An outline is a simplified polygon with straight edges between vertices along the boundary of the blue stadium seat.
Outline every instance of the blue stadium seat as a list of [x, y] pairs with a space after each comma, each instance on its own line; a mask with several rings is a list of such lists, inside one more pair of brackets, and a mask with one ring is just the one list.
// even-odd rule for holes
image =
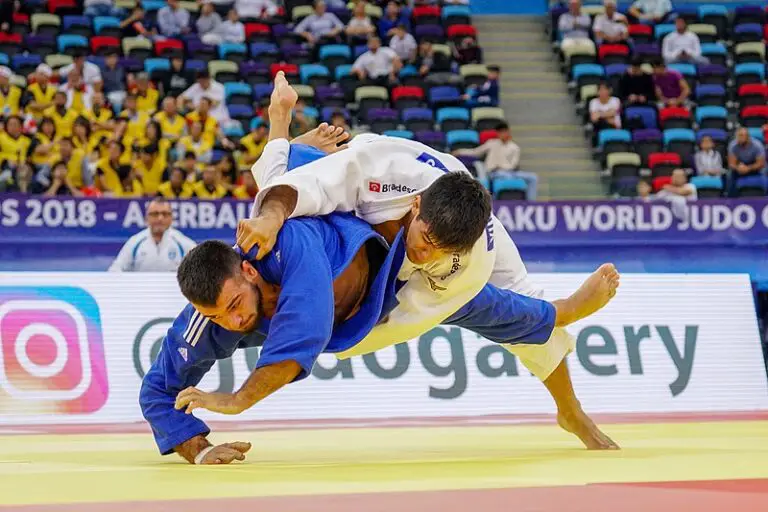
[[404, 108], [401, 114], [402, 120], [408, 130], [414, 132], [428, 131], [433, 129], [434, 121], [434, 114], [433, 109], [416, 107]]
[[260, 117], [255, 117], [251, 120], [249, 128], [252, 132], [253, 131], [260, 126], [265, 125], [264, 120]]
[[93, 23], [94, 31], [96, 35], [100, 35], [106, 29], [120, 29], [120, 19], [115, 17], [107, 16], [98, 16], [93, 19]]
[[631, 146], [632, 138], [630, 131], [619, 129], [606, 129], [599, 132], [598, 139], [598, 146], [602, 149], [607, 143], [614, 142], [626, 143]]
[[624, 74], [629, 66], [624, 63], [616, 63], [614, 64], [610, 64], [604, 67], [605, 75], [608, 77], [620, 76]]
[[185, 60], [184, 69], [191, 72], [197, 72], [202, 71], [207, 69], [207, 63], [204, 61], [195, 59]]
[[762, 40], [763, 36], [763, 28], [761, 24], [755, 23], [738, 24], [734, 29], [733, 40], [738, 43], [743, 42], [758, 42]]
[[486, 177], [478, 177], [477, 180], [482, 184], [485, 189], [490, 191], [491, 186], [490, 179]]
[[59, 53], [66, 54], [68, 50], [71, 51], [76, 48], [83, 48], [88, 49], [89, 47], [88, 39], [84, 36], [71, 34], [63, 34], [58, 36], [57, 43]]
[[475, 130], [454, 130], [446, 133], [446, 143], [451, 151], [458, 149], [471, 148], [477, 147], [480, 144], [479, 135]]
[[660, 24], [655, 26], [654, 31], [654, 36], [657, 42], [661, 42], [664, 37], [665, 36], [675, 31], [675, 24]]
[[702, 55], [708, 58], [712, 63], [721, 65], [725, 64], [727, 57], [727, 49], [722, 43], [716, 42], [718, 43], [705, 43], [701, 44]]
[[338, 67], [350, 63], [352, 59], [352, 52], [348, 46], [344, 45], [333, 44], [320, 47], [318, 54], [319, 63], [323, 64], [332, 71], [334, 70], [338, 71]]
[[596, 76], [601, 77], [605, 76], [605, 70], [602, 65], [596, 64], [592, 64], [584, 63], [573, 66], [572, 71], [572, 76], [573, 80], [577, 81], [581, 78], [585, 76]]
[[751, 137], [758, 140], [762, 143], [766, 143], [765, 139], [764, 134], [761, 128], [748, 128]]
[[706, 16], [716, 15], [717, 16], [723, 16], [727, 18], [729, 14], [727, 6], [721, 5], [700, 5], [698, 9], [699, 13], [699, 18], [703, 21]]
[[4, 53], [0, 53], [0, 65], [9, 66], [10, 64], [10, 57], [6, 54]]
[[311, 117], [317, 120], [320, 116], [320, 110], [314, 106], [306, 105], [303, 107], [303, 111], [306, 116]]
[[697, 189], [698, 197], [718, 197], [722, 195], [723, 189], [723, 183], [721, 178], [713, 176], [705, 176], [695, 176], [691, 178], [690, 183]]
[[491, 187], [493, 191], [493, 195], [495, 199], [504, 200], [524, 200], [527, 192], [527, 184], [523, 179], [510, 177], [500, 177], [492, 179]]
[[328, 107], [323, 107], [321, 113], [322, 121], [330, 123], [333, 115], [338, 112], [342, 114], [349, 124], [351, 121], [351, 114], [348, 109], [344, 108], [340, 108], [332, 106]]
[[151, 75], [154, 71], [169, 71], [171, 68], [170, 60], [163, 58], [151, 58], [144, 61], [144, 70]]
[[145, 12], [149, 13], [159, 10], [167, 5], [164, 0], [141, 0], [141, 4]]
[[463, 102], [458, 88], [451, 86], [439, 86], [431, 88], [428, 93], [429, 99], [429, 104], [434, 107], [438, 107], [444, 105], [457, 105]]
[[437, 110], [436, 120], [439, 125], [441, 130], [445, 132], [458, 129], [467, 129], [470, 125], [470, 114], [468, 109], [461, 107], [444, 107]]
[[658, 127], [658, 113], [654, 107], [646, 106], [632, 106], [625, 109], [625, 116], [628, 120], [635, 119], [640, 119], [645, 127], [650, 129]]
[[91, 27], [91, 22], [90, 18], [86, 16], [74, 15], [66, 15], [62, 17], [62, 27], [63, 31], [69, 31], [76, 27]]
[[728, 132], [725, 130], [713, 128], [709, 128], [705, 129], [701, 129], [696, 133], [697, 139], [697, 144], [699, 144], [704, 137], [710, 137], [717, 143], [725, 143], [728, 139]]
[[228, 125], [223, 131], [225, 136], [231, 139], [238, 139], [244, 137], [245, 135], [244, 129], [240, 123], [233, 123]]
[[700, 129], [710, 128], [723, 129], [727, 129], [727, 122], [728, 112], [726, 108], [722, 106], [703, 106], [696, 109], [695, 120]]
[[310, 84], [310, 78], [315, 77], [326, 77], [330, 81], [330, 73], [327, 67], [321, 64], [302, 64], [299, 71], [302, 84], [308, 84], [313, 85], [315, 84]]
[[681, 128], [677, 128], [673, 129], [668, 129], [663, 132], [663, 139], [665, 146], [672, 142], [679, 141], [683, 141], [695, 143], [696, 141], [696, 136], [694, 131], [689, 129]]
[[353, 49], [352, 54], [353, 60], [355, 60], [363, 54], [367, 52], [369, 50], [368, 49], [367, 45], [356, 45]]
[[225, 102], [228, 104], [235, 104], [250, 105], [253, 100], [253, 92], [250, 86], [247, 84], [239, 82], [229, 82], [224, 84], [225, 98]]
[[260, 101], [264, 98], [270, 96], [273, 90], [273, 84], [257, 84], [253, 86], [253, 94], [256, 101]]
[[412, 140], [414, 139], [414, 132], [407, 130], [388, 130], [382, 134], [387, 136]]
[[765, 65], [761, 63], [743, 63], [735, 65], [734, 72], [737, 86], [738, 86], [748, 83], [759, 83], [765, 81]]
[[701, 85], [696, 88], [696, 99], [697, 103], [700, 107], [711, 106], [724, 106], [726, 101], [726, 89], [723, 85], [710, 84], [708, 85]]
[[231, 118], [238, 121], [243, 125], [249, 123], [253, 119], [254, 115], [254, 110], [252, 106], [240, 104], [233, 104], [227, 106], [228, 111]]
[[233, 56], [237, 56], [238, 55], [244, 57], [248, 55], [248, 50], [245, 44], [237, 43], [223, 42], [218, 47], [219, 58], [223, 60], [232, 60]]
[[341, 65], [337, 66], [334, 73], [335, 79], [338, 83], [344, 77], [352, 74], [352, 64], [347, 64], [345, 65]]
[[444, 23], [450, 21], [452, 17], [455, 18], [465, 24], [469, 24], [471, 13], [470, 7], [465, 5], [446, 5], [442, 8], [441, 17]]
[[695, 65], [687, 63], [673, 63], [668, 65], [668, 68], [679, 72], [685, 77], [697, 77], [697, 69]]
[[766, 177], [762, 176], [746, 176], [738, 179], [736, 185], [738, 197], [761, 197], [766, 195], [766, 189], [768, 188], [768, 184], [766, 181]]
[[18, 54], [11, 57], [11, 68], [15, 71], [17, 71], [24, 75], [29, 74], [23, 71], [29, 69], [29, 72], [33, 71], [42, 61], [42, 56], [33, 54], [27, 55], [20, 55]]

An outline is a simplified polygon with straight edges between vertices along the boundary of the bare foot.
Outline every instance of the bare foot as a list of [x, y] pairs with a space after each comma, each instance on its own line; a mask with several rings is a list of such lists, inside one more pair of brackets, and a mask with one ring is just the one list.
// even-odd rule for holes
[[558, 423], [564, 430], [577, 436], [588, 450], [617, 450], [621, 448], [609, 437], [600, 430], [586, 413], [579, 408], [580, 410], [566, 414], [559, 411], [557, 418]]
[[298, 100], [298, 94], [292, 86], [288, 82], [283, 71], [279, 71], [274, 78], [274, 88], [270, 100], [269, 108], [273, 111], [278, 111], [281, 113], [290, 113]]
[[568, 325], [591, 315], [604, 307], [616, 295], [620, 279], [619, 273], [613, 264], [608, 263], [601, 266], [584, 282], [580, 288], [567, 299], [554, 301], [557, 311], [557, 326], [563, 326]]
[[318, 127], [303, 134], [297, 137], [290, 142], [304, 144], [317, 148], [327, 154], [331, 154], [347, 148], [347, 144], [341, 144], [349, 141], [350, 135], [344, 128], [331, 126], [327, 123], [321, 123]]

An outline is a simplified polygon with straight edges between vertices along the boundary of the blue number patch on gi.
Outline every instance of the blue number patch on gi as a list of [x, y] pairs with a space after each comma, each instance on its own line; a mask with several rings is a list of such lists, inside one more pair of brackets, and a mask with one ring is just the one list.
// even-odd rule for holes
[[495, 242], [494, 241], [493, 224], [492, 220], [491, 222], [489, 222], [486, 228], [487, 244], [487, 250], [490, 251], [494, 249]]
[[432, 155], [425, 152], [420, 155], [416, 159], [420, 161], [437, 168], [445, 172], [449, 172], [448, 168], [438, 159]]

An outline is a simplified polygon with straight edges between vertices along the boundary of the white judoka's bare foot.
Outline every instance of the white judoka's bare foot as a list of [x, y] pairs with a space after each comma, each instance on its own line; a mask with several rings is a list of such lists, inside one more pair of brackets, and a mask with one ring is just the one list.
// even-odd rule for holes
[[290, 113], [295, 106], [298, 100], [298, 94], [294, 88], [288, 82], [283, 71], [279, 71], [274, 78], [274, 88], [270, 100], [270, 116], [273, 112], [283, 114]]
[[343, 127], [336, 127], [332, 126], [327, 123], [321, 123], [318, 127], [293, 139], [291, 143], [305, 144], [316, 148], [328, 154], [334, 153], [346, 148], [345, 142], [350, 138], [350, 134], [345, 131]]
[[584, 282], [580, 288], [567, 299], [554, 302], [557, 310], [557, 326], [563, 326], [568, 325], [591, 315], [604, 307], [616, 295], [620, 280], [619, 272], [613, 264], [603, 264]]
[[588, 450], [617, 450], [621, 448], [608, 436], [600, 430], [586, 413], [579, 407], [572, 411], [565, 412], [561, 411], [558, 412], [557, 421], [561, 428], [577, 436]]

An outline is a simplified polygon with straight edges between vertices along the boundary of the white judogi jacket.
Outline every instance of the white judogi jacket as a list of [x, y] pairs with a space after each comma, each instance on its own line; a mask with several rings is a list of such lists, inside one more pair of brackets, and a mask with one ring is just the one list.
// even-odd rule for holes
[[[358, 216], [373, 225], [402, 218], [410, 209], [414, 198], [447, 171], [468, 171], [460, 161], [451, 155], [436, 151], [420, 143], [392, 137], [364, 134], [354, 138], [347, 149], [302, 166], [286, 174], [290, 145], [285, 139], [271, 141], [267, 144], [261, 157], [252, 170], [260, 189], [255, 201], [254, 211], [260, 211], [261, 203], [270, 189], [279, 185], [289, 185], [298, 192], [298, 201], [292, 217], [329, 214], [334, 211], [355, 211]], [[524, 282], [527, 273], [517, 250], [500, 222], [494, 217], [469, 254], [454, 254], [425, 266], [415, 265], [406, 258], [398, 277], [407, 282], [398, 293], [399, 306], [394, 309], [387, 321], [377, 326], [361, 344], [338, 356], [347, 357], [368, 352], [417, 337], [442, 322], [468, 302], [490, 281], [498, 286], [530, 295], [540, 295]], [[498, 265], [497, 256], [500, 245], [505, 252], [504, 264]], [[490, 279], [498, 271], [497, 281]], [[524, 291], [514, 288], [531, 288]]]

